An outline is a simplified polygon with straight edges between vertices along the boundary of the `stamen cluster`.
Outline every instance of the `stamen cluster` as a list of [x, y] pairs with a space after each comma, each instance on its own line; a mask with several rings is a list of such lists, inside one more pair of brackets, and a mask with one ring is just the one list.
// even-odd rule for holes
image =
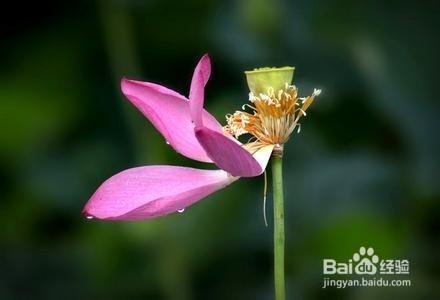
[[[311, 96], [302, 98], [297, 96], [297, 88], [293, 85], [286, 84], [284, 88], [276, 91], [272, 88], [267, 88], [267, 93], [256, 95], [250, 91], [249, 98], [250, 104], [246, 104], [242, 106], [243, 111], [238, 111], [232, 114], [226, 115], [227, 124], [224, 128], [225, 133], [233, 135], [237, 138], [241, 135], [248, 133], [258, 142], [262, 144], [281, 145], [287, 142], [292, 132], [298, 127], [298, 132], [301, 126], [298, 122], [302, 115], [306, 116], [306, 111], [313, 101], [315, 96], [319, 95], [321, 91], [316, 89]], [[248, 107], [252, 112], [244, 111]]]

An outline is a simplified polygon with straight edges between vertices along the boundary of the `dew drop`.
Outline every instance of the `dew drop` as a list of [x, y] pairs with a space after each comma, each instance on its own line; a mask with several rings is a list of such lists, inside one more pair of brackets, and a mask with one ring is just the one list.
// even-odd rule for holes
[[183, 213], [185, 210], [185, 208], [181, 209], [178, 210], [179, 213]]
[[85, 217], [87, 218], [86, 219], [90, 220], [94, 218], [93, 216], [89, 215]]
[[170, 145], [170, 142], [168, 141], [165, 142], [167, 143], [165, 144]]

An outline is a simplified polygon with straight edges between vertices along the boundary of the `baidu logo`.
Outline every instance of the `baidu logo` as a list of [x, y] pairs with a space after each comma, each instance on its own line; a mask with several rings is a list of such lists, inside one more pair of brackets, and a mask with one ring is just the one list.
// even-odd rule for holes
[[380, 259], [372, 247], [367, 247], [361, 246], [347, 261], [341, 262], [334, 259], [323, 259], [323, 275], [359, 275], [355, 279], [347, 278], [345, 279], [340, 276], [333, 278], [329, 276], [325, 276], [323, 282], [323, 288], [331, 287], [342, 288], [358, 286], [373, 286], [377, 287], [388, 286], [411, 286], [411, 279], [406, 279], [401, 277], [397, 279], [390, 279], [381, 276], [386, 274], [401, 275], [409, 275], [409, 260], [405, 259], [395, 260], [397, 259]]
[[383, 259], [379, 259], [379, 255], [375, 254], [375, 250], [371, 247], [367, 247], [361, 246], [347, 262], [338, 262], [334, 259], [323, 259], [323, 274], [327, 275], [342, 274], [372, 275], [379, 274], [409, 274], [409, 261], [405, 259], [401, 260]]

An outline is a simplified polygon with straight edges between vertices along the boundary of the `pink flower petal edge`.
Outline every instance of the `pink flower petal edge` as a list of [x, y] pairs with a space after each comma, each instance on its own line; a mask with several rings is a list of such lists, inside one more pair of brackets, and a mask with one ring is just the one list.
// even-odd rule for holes
[[184, 209], [212, 193], [227, 186], [238, 178], [233, 177], [221, 170], [205, 170], [183, 167], [162, 165], [160, 166], [147, 166], [134, 168], [123, 171], [106, 180], [96, 191], [84, 207], [83, 213], [88, 217], [110, 220], [136, 220], [153, 218], [166, 215]]
[[256, 152], [252, 154], [253, 156], [258, 162], [263, 171], [266, 169], [268, 163], [272, 153], [275, 146], [276, 145], [266, 145], [257, 150]]
[[[191, 119], [189, 101], [183, 96], [167, 88], [153, 83], [130, 80], [124, 78], [121, 82], [121, 87], [122, 91], [129, 101], [141, 111], [144, 115], [164, 137], [169, 144], [178, 152], [187, 157], [196, 160], [206, 162], [212, 162], [196, 138], [194, 132], [194, 125]], [[202, 109], [202, 115], [204, 125], [214, 131], [221, 132], [223, 128], [214, 117], [205, 110]]]
[[259, 175], [263, 172], [263, 169], [255, 158], [245, 149], [240, 144], [221, 133], [216, 132], [205, 127], [200, 127], [195, 129], [196, 137], [212, 161], [220, 168], [234, 176], [247, 177], [253, 177]]
[[206, 53], [200, 60], [197, 65], [194, 71], [191, 83], [190, 94], [189, 93], [190, 107], [191, 117], [193, 121], [196, 126], [202, 126], [202, 113], [204, 101], [204, 90], [211, 73], [211, 65], [209, 56]]

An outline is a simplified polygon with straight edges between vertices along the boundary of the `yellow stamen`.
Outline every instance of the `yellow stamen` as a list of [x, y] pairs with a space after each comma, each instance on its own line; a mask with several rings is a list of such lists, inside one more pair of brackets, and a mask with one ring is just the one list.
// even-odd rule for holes
[[272, 88], [268, 88], [266, 94], [260, 93], [258, 96], [251, 92], [249, 95], [249, 100], [253, 105], [244, 104], [243, 109], [249, 108], [252, 112], [240, 111], [236, 111], [234, 114], [226, 116], [227, 124], [224, 128], [224, 131], [237, 137], [243, 134], [249, 133], [256, 138], [258, 142], [262, 144], [281, 145], [287, 142], [291, 134], [295, 129], [301, 116], [306, 116], [306, 111], [313, 101], [315, 96], [320, 95], [320, 90], [315, 90], [311, 97], [298, 98], [296, 86], [286, 84], [284, 88], [276, 91]]

